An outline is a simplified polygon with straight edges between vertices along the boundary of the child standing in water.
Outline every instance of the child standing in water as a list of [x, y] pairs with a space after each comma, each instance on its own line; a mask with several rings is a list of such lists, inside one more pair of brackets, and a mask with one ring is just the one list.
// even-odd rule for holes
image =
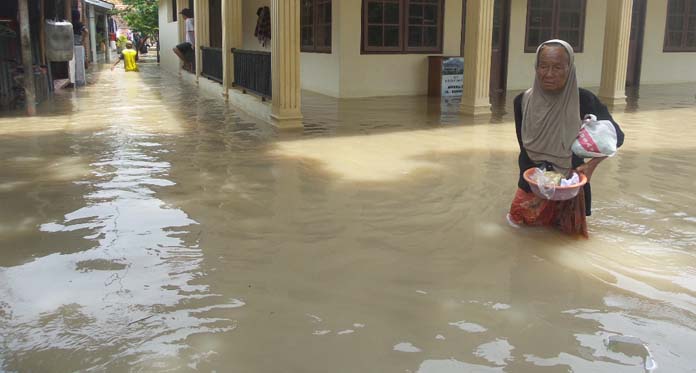
[[138, 55], [137, 51], [133, 49], [133, 42], [128, 41], [125, 48], [120, 55], [118, 60], [112, 65], [111, 70], [113, 71], [118, 64], [123, 60], [124, 62], [124, 67], [126, 72], [131, 72], [131, 71], [135, 72], [139, 71], [137, 63], [138, 59]]

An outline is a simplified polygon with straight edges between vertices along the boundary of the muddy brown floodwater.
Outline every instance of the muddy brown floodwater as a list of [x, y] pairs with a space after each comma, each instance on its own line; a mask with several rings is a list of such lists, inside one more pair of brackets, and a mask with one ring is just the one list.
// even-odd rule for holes
[[492, 120], [469, 122], [456, 116], [456, 107], [418, 98], [381, 98], [337, 101], [307, 93], [305, 98], [306, 130], [283, 133], [239, 113], [149, 64], [138, 74], [99, 72], [90, 87], [57, 95], [35, 118], [0, 117], [0, 372], [127, 371], [308, 372], [643, 372], [644, 350], [624, 344], [607, 347], [610, 335], [633, 335], [647, 344], [661, 372], [696, 372], [696, 85], [643, 86], [639, 98], [614, 114], [626, 133], [626, 143], [617, 156], [603, 163], [593, 178], [594, 215], [589, 219], [591, 240], [575, 240], [545, 229], [513, 229], [503, 219], [516, 188], [517, 146], [509, 106]]

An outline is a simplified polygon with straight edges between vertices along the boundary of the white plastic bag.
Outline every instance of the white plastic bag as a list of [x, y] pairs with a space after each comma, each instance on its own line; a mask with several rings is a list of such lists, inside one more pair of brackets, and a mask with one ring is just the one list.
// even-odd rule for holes
[[616, 154], [617, 146], [617, 135], [616, 130], [611, 121], [605, 120], [597, 120], [596, 116], [592, 114], [587, 114], [583, 120], [583, 124], [577, 137], [572, 146], [572, 152], [578, 156], [583, 158], [610, 157]]
[[[532, 189], [536, 195], [544, 199], [553, 200], [556, 195], [556, 188], [561, 187], [574, 186], [580, 182], [580, 178], [577, 172], [573, 171], [571, 177], [566, 179], [561, 175], [554, 172], [548, 173], [541, 168], [537, 168], [529, 175], [529, 179], [536, 185], [536, 190], [533, 186]], [[560, 198], [555, 200], [561, 200]]]
[[658, 368], [658, 364], [654, 359], [652, 354], [646, 343], [640, 339], [636, 337], [627, 335], [611, 335], [605, 342], [608, 348], [620, 347], [622, 345], [631, 345], [635, 346], [642, 347], [644, 356], [644, 366], [645, 372], [652, 372]]
[[535, 170], [529, 178], [537, 184], [540, 193], [547, 199], [551, 199], [555, 191], [556, 185], [553, 181], [546, 177], [543, 170], [539, 168], [535, 168]]

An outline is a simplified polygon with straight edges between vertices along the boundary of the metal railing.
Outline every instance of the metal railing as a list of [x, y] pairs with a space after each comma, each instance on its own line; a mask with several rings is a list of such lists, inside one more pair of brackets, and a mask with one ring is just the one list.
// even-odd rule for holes
[[241, 88], [244, 92], [249, 91], [265, 98], [272, 98], [271, 64], [271, 53], [269, 52], [243, 50], [239, 49], [232, 49], [234, 64], [234, 85]]
[[223, 72], [222, 49], [218, 48], [201, 47], [201, 52], [202, 66], [201, 75], [217, 82], [222, 83], [223, 81]]

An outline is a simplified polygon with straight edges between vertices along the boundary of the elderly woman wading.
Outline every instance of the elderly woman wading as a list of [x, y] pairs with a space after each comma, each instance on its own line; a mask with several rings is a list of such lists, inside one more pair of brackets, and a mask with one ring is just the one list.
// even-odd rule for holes
[[[617, 132], [617, 147], [622, 145], [624, 135], [604, 105], [593, 93], [578, 87], [572, 46], [561, 40], [551, 40], [540, 44], [536, 54], [536, 73], [533, 87], [515, 98], [514, 103], [516, 130], [520, 151], [518, 162], [520, 174], [517, 191], [508, 216], [510, 223], [538, 226], [556, 226], [566, 233], [587, 236], [586, 216], [591, 215], [591, 190], [589, 182], [596, 167], [605, 158], [594, 158], [587, 162], [572, 153], [571, 147], [580, 130], [583, 117], [587, 114], [594, 114], [598, 119], [611, 121]], [[552, 201], [539, 198], [531, 192], [529, 184], [525, 181], [522, 175], [525, 170], [537, 166], [548, 166], [567, 176], [572, 168], [587, 175], [588, 182], [576, 197], [567, 201]]]

